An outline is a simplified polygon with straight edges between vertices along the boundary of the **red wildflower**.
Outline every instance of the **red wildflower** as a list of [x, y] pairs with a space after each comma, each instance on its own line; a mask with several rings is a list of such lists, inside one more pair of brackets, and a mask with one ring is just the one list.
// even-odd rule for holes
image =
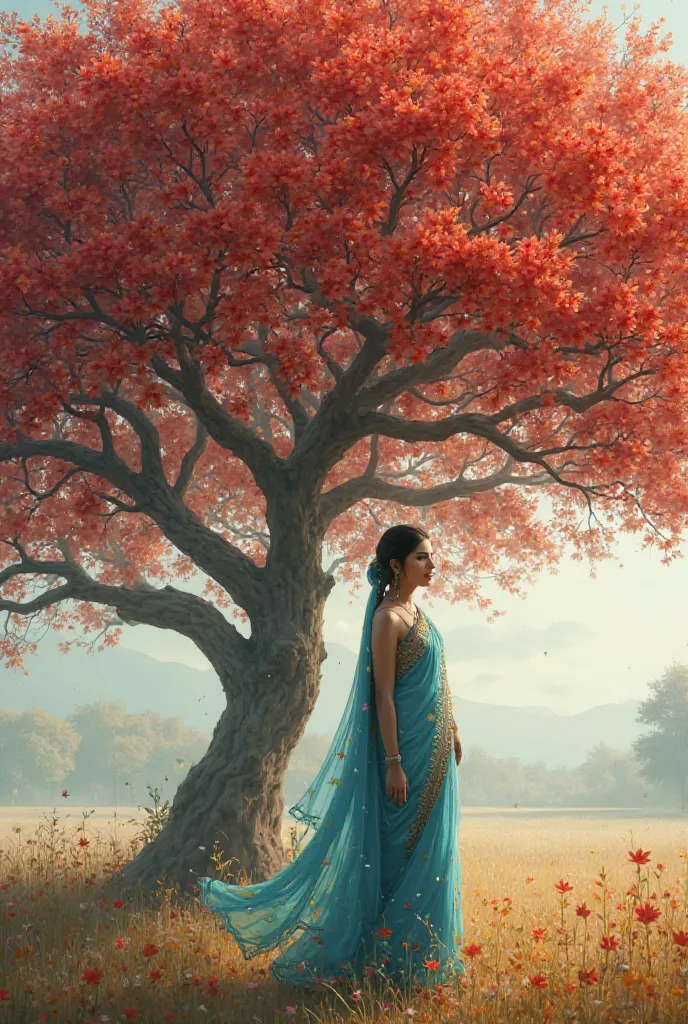
[[410, 910], [412, 906], [411, 902], [407, 901], [404, 905], [405, 909]]
[[0, 1002], [9, 1001], [10, 999], [10, 993], [8, 989], [2, 988], [0, 991]]
[[88, 984], [93, 985], [98, 985], [102, 980], [102, 974], [100, 970], [96, 968], [95, 969], [85, 968], [82, 974], [82, 980]]
[[143, 948], [142, 955], [147, 958], [155, 955], [160, 952], [159, 948], [153, 943], [146, 943]]
[[119, 899], [118, 899], [113, 902], [113, 906], [115, 909], [119, 909], [124, 906], [124, 904], [123, 900]]
[[379, 934], [382, 939], [385, 939], [392, 935], [392, 930], [386, 927], [379, 928]]
[[672, 934], [673, 942], [679, 946], [688, 947], [688, 931], [680, 931], [678, 932], [673, 932]]
[[634, 852], [629, 850], [629, 860], [636, 865], [644, 865], [648, 863], [651, 856], [651, 852], [644, 852], [640, 847]]
[[535, 975], [528, 978], [531, 987], [538, 989], [545, 989], [549, 986], [546, 977], [543, 975]]
[[125, 940], [124, 939], [120, 937], [116, 937], [114, 941], [115, 948], [119, 949], [123, 948], [125, 944]]
[[613, 935], [603, 936], [600, 940], [600, 946], [603, 950], [612, 951], [616, 951], [619, 947], [619, 941], [617, 937]]
[[579, 969], [578, 977], [581, 984], [593, 985], [598, 983], [598, 977], [594, 968], [587, 970]]
[[70, 794], [68, 792], [66, 789], [64, 789], [61, 794], [63, 798], [68, 798]]
[[586, 918], [590, 916], [591, 910], [586, 906], [585, 902], [576, 908], [576, 915], [580, 917]]
[[126, 1007], [123, 1012], [126, 1020], [133, 1021], [138, 1018], [138, 1012], [134, 1008], [130, 1007]]
[[536, 941], [543, 940], [546, 933], [546, 929], [542, 928], [534, 928], [531, 934]]
[[471, 958], [475, 957], [481, 954], [482, 948], [481, 944], [469, 944], [471, 945], [464, 946], [462, 952], [467, 956]]
[[566, 882], [561, 878], [558, 883], [555, 883], [555, 889], [561, 893], [564, 894], [573, 890], [573, 886]]
[[423, 965], [430, 971], [435, 971], [439, 968], [440, 964], [440, 960], [429, 960], [425, 959]]
[[653, 907], [650, 903], [646, 902], [642, 907], [636, 907], [635, 912], [638, 922], [648, 925], [657, 920], [661, 915], [661, 910]]
[[79, 840], [79, 845], [81, 848], [85, 848], [89, 846], [90, 844], [90, 840], [82, 836]]
[[158, 981], [162, 976], [161, 970], [157, 969], [152, 969], [149, 974], [149, 980], [152, 982]]

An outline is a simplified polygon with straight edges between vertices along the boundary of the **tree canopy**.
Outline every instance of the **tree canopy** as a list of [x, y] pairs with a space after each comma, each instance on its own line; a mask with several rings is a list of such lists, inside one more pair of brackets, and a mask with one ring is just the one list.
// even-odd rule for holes
[[[589, 20], [576, 0], [182, 0], [162, 7], [147, 0], [87, 0], [85, 32], [70, 8], [43, 23], [0, 15], [5, 48], [0, 67], [0, 440], [4, 609], [16, 625], [30, 615], [102, 630], [121, 619], [170, 624], [155, 604], [166, 582], [203, 570], [214, 604], [253, 614], [291, 483], [313, 497], [313, 516], [343, 580], [352, 583], [392, 512], [419, 508], [443, 555], [442, 596], [482, 600], [479, 576], [491, 573], [512, 590], [569, 546], [575, 557], [606, 555], [616, 530], [639, 531], [668, 558], [677, 553], [686, 514], [688, 162], [687, 71], [671, 62], [657, 25], [644, 35], [630, 18], [623, 39], [605, 19]], [[20, 663], [26, 636], [11, 629], [1, 646], [8, 663]]]

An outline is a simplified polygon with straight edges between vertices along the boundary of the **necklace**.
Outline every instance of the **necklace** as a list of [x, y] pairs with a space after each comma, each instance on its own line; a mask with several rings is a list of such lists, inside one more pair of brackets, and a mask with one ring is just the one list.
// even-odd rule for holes
[[413, 610], [409, 609], [404, 603], [397, 599], [392, 598], [393, 599], [388, 599], [404, 608], [408, 612], [413, 615], [414, 624], [418, 616], [418, 608], [414, 605]]

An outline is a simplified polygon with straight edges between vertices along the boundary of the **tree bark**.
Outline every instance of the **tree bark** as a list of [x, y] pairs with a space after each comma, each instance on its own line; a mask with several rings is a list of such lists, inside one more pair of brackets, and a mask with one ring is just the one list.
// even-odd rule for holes
[[174, 886], [179, 892], [193, 891], [198, 877], [217, 874], [212, 859], [214, 848], [237, 879], [244, 871], [252, 883], [272, 876], [284, 866], [284, 851], [281, 837], [284, 778], [290, 755], [302, 735], [317, 698], [324, 647], [322, 641], [322, 623], [325, 598], [334, 580], [321, 573], [315, 583], [312, 571], [304, 575], [297, 566], [284, 564], [261, 617], [254, 623], [252, 635], [239, 662], [229, 665], [222, 683], [229, 701], [216, 727], [206, 755], [190, 771], [176, 792], [165, 828], [115, 878], [129, 891], [139, 886], [148, 894], [158, 889], [164, 877], [166, 887]]

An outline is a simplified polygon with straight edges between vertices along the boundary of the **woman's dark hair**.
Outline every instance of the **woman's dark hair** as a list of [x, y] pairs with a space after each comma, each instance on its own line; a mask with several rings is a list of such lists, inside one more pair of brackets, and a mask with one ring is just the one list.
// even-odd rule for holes
[[424, 529], [406, 524], [399, 524], [390, 528], [381, 536], [376, 548], [376, 555], [380, 576], [380, 582], [378, 586], [376, 606], [383, 600], [385, 588], [392, 582], [393, 571], [389, 562], [393, 559], [398, 559], [403, 567], [404, 561], [423, 539], [428, 539], [429, 535]]

